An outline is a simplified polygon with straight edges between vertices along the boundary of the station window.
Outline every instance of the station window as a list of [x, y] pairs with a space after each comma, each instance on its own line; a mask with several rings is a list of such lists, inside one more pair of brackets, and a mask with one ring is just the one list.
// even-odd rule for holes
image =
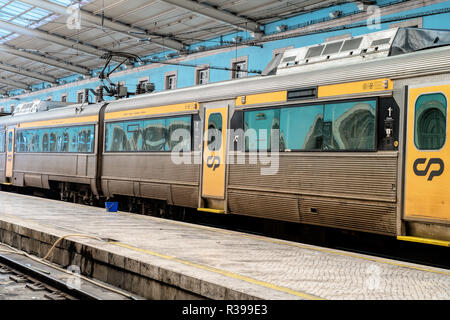
[[17, 132], [16, 141], [16, 152], [21, 153], [94, 153], [94, 138], [95, 128], [92, 124], [88, 126], [82, 126], [59, 128], [31, 129], [32, 130], [21, 130]]
[[197, 72], [196, 76], [196, 84], [199, 85], [207, 84], [209, 81], [209, 69], [200, 69], [195, 71]]
[[177, 78], [176, 74], [170, 74], [166, 76], [165, 85], [165, 89], [167, 90], [171, 90], [176, 89], [177, 83]]
[[247, 76], [247, 62], [245, 61], [239, 61], [232, 63], [232, 78], [235, 79], [243, 78]]
[[439, 150], [445, 145], [446, 137], [447, 99], [442, 93], [433, 93], [422, 95], [417, 99], [415, 107], [415, 125], [414, 132], [415, 130], [414, 138], [416, 147], [420, 150]]
[[245, 112], [244, 117], [245, 143], [246, 151], [259, 151], [270, 150], [279, 143], [279, 151], [375, 151], [376, 125], [376, 100], [371, 100], [350, 102], [280, 108], [250, 111]]
[[84, 91], [81, 91], [77, 93], [77, 103], [79, 104], [83, 103], [84, 97]]
[[5, 151], [5, 131], [0, 131], [0, 153], [4, 153]]
[[[171, 151], [178, 147], [185, 151], [191, 151], [191, 116], [181, 116], [168, 118], [139, 120], [123, 121], [115, 122], [106, 124], [105, 147], [105, 152], [162, 152]], [[181, 147], [179, 144], [183, 144]], [[183, 130], [177, 131], [179, 129]]]
[[67, 102], [68, 96], [68, 94], [62, 94], [61, 97], [61, 102]]

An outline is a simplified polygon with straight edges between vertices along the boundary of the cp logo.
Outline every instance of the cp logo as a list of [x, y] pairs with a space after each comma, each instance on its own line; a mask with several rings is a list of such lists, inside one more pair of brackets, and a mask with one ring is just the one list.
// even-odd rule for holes
[[428, 178], [428, 181], [432, 181], [434, 177], [441, 176], [444, 171], [445, 166], [443, 160], [439, 158], [431, 158], [428, 163], [428, 164], [425, 169], [426, 170], [420, 170], [419, 171], [418, 166], [426, 163], [427, 159], [425, 158], [418, 158], [414, 163], [413, 169], [415, 174], [418, 176], [427, 176], [431, 166], [435, 164], [440, 166], [439, 170], [432, 170]]
[[212, 168], [214, 172], [218, 167], [219, 169], [221, 162], [221, 161], [220, 157], [216, 156], [215, 157], [211, 156], [210, 155], [207, 159], [207, 163], [206, 163], [208, 168]]

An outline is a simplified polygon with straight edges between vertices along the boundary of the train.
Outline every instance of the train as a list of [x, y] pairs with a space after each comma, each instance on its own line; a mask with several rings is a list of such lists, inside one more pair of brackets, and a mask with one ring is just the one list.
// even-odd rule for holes
[[189, 208], [198, 212], [239, 215], [395, 237], [399, 239], [448, 246], [450, 241], [450, 146], [447, 140], [448, 124], [448, 98], [450, 94], [450, 31], [412, 28], [396, 28], [285, 51], [273, 59], [262, 75], [140, 95], [125, 99], [42, 108], [0, 117], [0, 186], [56, 190], [62, 200], [86, 203], [109, 199], [121, 199], [121, 204], [145, 213], [170, 207]]

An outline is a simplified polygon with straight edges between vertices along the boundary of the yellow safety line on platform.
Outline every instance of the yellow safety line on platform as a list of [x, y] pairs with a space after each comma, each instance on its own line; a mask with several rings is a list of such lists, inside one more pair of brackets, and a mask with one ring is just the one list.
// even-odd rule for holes
[[379, 259], [370, 257], [366, 257], [358, 255], [351, 253], [340, 252], [330, 249], [310, 247], [310, 246], [297, 243], [292, 243], [281, 240], [272, 239], [254, 235], [249, 234], [245, 234], [234, 231], [229, 231], [216, 228], [180, 222], [154, 217], [135, 215], [123, 212], [120, 212], [120, 214], [125, 215], [135, 216], [141, 218], [145, 218], [156, 219], [160, 221], [162, 220], [169, 223], [181, 225], [187, 227], [192, 227], [230, 235], [235, 235], [261, 241], [269, 242], [282, 245], [286, 245], [321, 252], [355, 258], [385, 264], [406, 268], [422, 271], [435, 273], [450, 276], [450, 272], [447, 272], [418, 267], [413, 266]]
[[230, 235], [235, 235], [261, 241], [269, 242], [282, 245], [286, 245], [321, 252], [344, 256], [375, 262], [385, 264], [422, 271], [435, 273], [450, 276], [450, 272], [447, 272], [418, 267], [413, 266], [409, 265], [382, 260], [376, 258], [360, 256], [352, 253], [340, 252], [330, 249], [312, 247], [307, 245], [303, 245], [298, 243], [292, 243], [282, 240], [272, 239], [254, 235], [248, 234], [240, 233], [236, 231], [229, 231], [221, 229], [210, 227], [169, 220], [161, 218], [131, 214], [123, 212], [119, 212], [120, 214], [125, 215], [133, 216], [146, 219], [144, 218], [155, 219], [161, 221], [168, 222], [168, 223], [181, 225], [187, 227], [191, 227], [199, 229], [208, 230], [212, 232], [217, 232]]
[[152, 251], [135, 247], [125, 244], [118, 242], [109, 242], [111, 244], [132, 250], [148, 254], [154, 256], [177, 262], [190, 266], [205, 270], [219, 274], [229, 277], [247, 282], [261, 286], [271, 289], [283, 292], [297, 296], [305, 299], [312, 300], [325, 300], [325, 299], [294, 290], [284, 287], [279, 286], [263, 281], [258, 280], [227, 271], [218, 269], [216, 268], [202, 265], [188, 261], [164, 254], [162, 254]]

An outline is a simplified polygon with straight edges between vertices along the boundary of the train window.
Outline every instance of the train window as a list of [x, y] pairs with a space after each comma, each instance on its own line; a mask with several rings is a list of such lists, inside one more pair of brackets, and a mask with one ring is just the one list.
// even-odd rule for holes
[[[152, 119], [136, 121], [125, 121], [110, 123], [106, 123], [105, 148], [106, 152], [159, 152], [172, 151], [174, 147], [180, 143], [184, 143], [182, 150], [187, 151], [191, 151], [191, 116], [178, 117], [158, 119]], [[179, 129], [186, 130], [181, 135]]]
[[223, 121], [222, 114], [218, 113], [214, 113], [209, 116], [208, 123], [208, 143], [207, 143], [209, 151], [216, 151], [221, 149], [222, 145], [222, 137]]
[[142, 138], [141, 123], [143, 121], [134, 121], [132, 122], [127, 122], [126, 125], [126, 133], [128, 142], [127, 147], [128, 147], [127, 151], [133, 151], [131, 152], [140, 151], [143, 142]]
[[165, 119], [152, 119], [143, 121], [144, 125], [143, 124], [142, 145], [141, 151], [152, 151], [157, 152], [167, 151], [166, 146], [166, 123]]
[[118, 122], [114, 123], [108, 123], [106, 126], [106, 151], [120, 152], [127, 151], [128, 147], [127, 146], [128, 140], [125, 132], [123, 128], [123, 122]]
[[[275, 139], [274, 130], [280, 130], [280, 109], [271, 109], [269, 110], [261, 110], [245, 112], [244, 117], [244, 129], [246, 133], [245, 140], [245, 147], [246, 151], [266, 151], [271, 149], [273, 139]], [[278, 144], [278, 141], [274, 141], [275, 144]]]
[[5, 131], [0, 131], [0, 153], [4, 153], [5, 151]]
[[11, 132], [9, 132], [8, 139], [8, 152], [12, 152], [13, 148], [12, 146], [13, 138], [13, 133]]
[[68, 132], [66, 131], [64, 131], [60, 137], [60, 141], [59, 146], [60, 144], [59, 151], [62, 152], [68, 152], [69, 150], [69, 141], [70, 141]]
[[414, 128], [415, 136], [415, 145], [420, 150], [439, 150], [445, 145], [446, 136], [447, 101], [445, 96], [440, 93], [434, 93], [422, 95], [417, 99], [415, 107], [415, 130]]
[[191, 152], [191, 117], [189, 116], [187, 117], [183, 117], [166, 119], [166, 128], [167, 134], [166, 145], [166, 149], [171, 151], [175, 149], [180, 150], [187, 152]]
[[16, 152], [29, 153], [49, 152], [54, 153], [92, 153], [94, 145], [94, 126], [85, 126], [81, 127], [55, 128], [24, 130], [19, 131], [16, 136]]
[[57, 150], [57, 136], [55, 132], [51, 132], [53, 133], [50, 133], [49, 150], [51, 152], [56, 152]]
[[307, 106], [287, 108], [281, 109], [280, 124], [280, 151], [291, 150], [322, 150], [323, 106], [324, 105], [316, 105], [312, 106]]
[[42, 141], [42, 151], [44, 152], [48, 152], [49, 150], [49, 144], [48, 133], [44, 133]]
[[339, 151], [349, 151], [374, 150], [376, 134], [376, 100], [328, 104], [273, 109], [249, 111], [245, 112], [244, 119], [245, 141], [246, 151], [258, 151], [269, 150], [272, 145], [271, 139], [277, 139], [276, 132], [279, 128], [279, 143], [280, 151], [300, 151], [304, 150]]
[[342, 103], [329, 104], [325, 105], [323, 128], [323, 151], [346, 150], [350, 151], [363, 150], [375, 150], [375, 144], [376, 110], [376, 100], [369, 101], [361, 101]]

